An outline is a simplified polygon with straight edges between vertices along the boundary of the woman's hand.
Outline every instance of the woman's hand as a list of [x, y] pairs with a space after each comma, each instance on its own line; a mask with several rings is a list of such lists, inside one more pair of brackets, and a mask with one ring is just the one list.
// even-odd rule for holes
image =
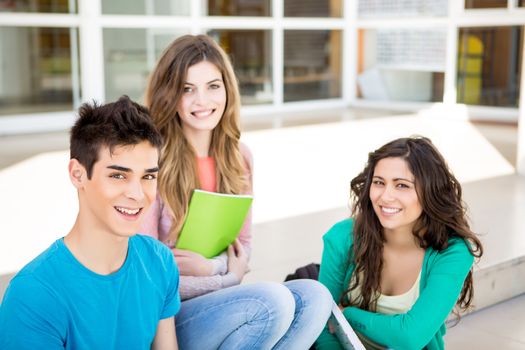
[[179, 269], [180, 274], [186, 276], [210, 276], [212, 273], [212, 263], [206, 258], [198, 253], [187, 250], [173, 248], [172, 250]]
[[332, 320], [328, 320], [327, 322], [328, 328], [330, 334], [334, 334], [335, 332], [335, 328], [331, 321]]
[[248, 271], [248, 257], [241, 243], [236, 239], [228, 248], [227, 252], [228, 254], [228, 272], [233, 272], [238, 278], [241, 282], [243, 278]]
[[[335, 327], [332, 323], [331, 320], [328, 320], [327, 325], [328, 323], [328, 329], [331, 334], [334, 334], [335, 332]], [[339, 308], [342, 313], [344, 309], [344, 308], [341, 304], [338, 304], [338, 308]]]

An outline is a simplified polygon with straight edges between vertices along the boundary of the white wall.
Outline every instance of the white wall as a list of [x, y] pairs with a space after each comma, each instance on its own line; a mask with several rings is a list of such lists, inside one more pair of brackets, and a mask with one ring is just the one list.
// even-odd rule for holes
[[521, 78], [519, 107], [518, 132], [517, 169], [518, 173], [525, 176], [525, 68], [525, 45], [523, 45], [522, 49]]

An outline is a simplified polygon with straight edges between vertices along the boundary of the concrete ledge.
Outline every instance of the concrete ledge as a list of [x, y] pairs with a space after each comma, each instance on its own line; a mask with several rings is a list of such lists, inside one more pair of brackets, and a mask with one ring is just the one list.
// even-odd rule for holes
[[525, 256], [510, 260], [496, 265], [475, 270], [474, 275], [475, 292], [474, 299], [474, 310], [478, 310], [512, 298], [525, 292]]

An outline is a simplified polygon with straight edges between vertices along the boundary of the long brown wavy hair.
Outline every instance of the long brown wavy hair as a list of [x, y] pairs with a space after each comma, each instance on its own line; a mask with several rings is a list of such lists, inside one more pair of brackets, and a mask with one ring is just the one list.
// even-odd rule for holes
[[188, 68], [203, 61], [207, 61], [215, 65], [222, 75], [226, 91], [226, 108], [220, 121], [213, 131], [209, 154], [214, 158], [216, 165], [217, 190], [222, 193], [240, 194], [249, 191], [249, 185], [245, 170], [245, 165], [239, 149], [240, 129], [240, 99], [237, 81], [231, 64], [225, 52], [210, 37], [203, 35], [186, 35], [176, 39], [166, 48], [150, 76], [145, 95], [145, 102], [156, 125], [164, 139], [164, 145], [161, 153], [159, 179], [158, 183], [160, 196], [171, 212], [174, 220], [168, 236], [168, 240], [175, 240], [182, 227], [193, 190], [199, 187], [196, 153], [182, 131], [181, 119], [177, 112], [177, 108], [182, 96]]
[[[390, 142], [373, 152], [369, 153], [368, 160], [363, 171], [351, 181], [352, 214], [354, 218], [353, 233], [353, 249], [349, 252], [351, 260], [355, 261], [355, 268], [350, 285], [341, 298], [341, 303], [345, 306], [356, 306], [365, 310], [376, 311], [380, 290], [380, 283], [383, 264], [383, 246], [385, 239], [383, 228], [374, 211], [370, 198], [370, 189], [375, 168], [381, 159], [394, 157], [404, 159], [415, 178], [415, 187], [419, 201], [423, 209], [422, 213], [415, 225], [412, 232], [420, 247], [425, 248], [431, 247], [438, 251], [446, 250], [450, 237], [458, 237], [468, 242], [467, 246], [471, 254], [478, 259], [483, 255], [482, 243], [470, 229], [466, 214], [466, 207], [462, 200], [462, 192], [461, 185], [449, 169], [444, 158], [428, 138], [415, 136], [407, 138], [401, 138]], [[470, 306], [473, 296], [472, 268], [466, 278], [456, 305], [460, 309], [466, 310]], [[359, 286], [362, 298], [348, 301], [347, 294]]]

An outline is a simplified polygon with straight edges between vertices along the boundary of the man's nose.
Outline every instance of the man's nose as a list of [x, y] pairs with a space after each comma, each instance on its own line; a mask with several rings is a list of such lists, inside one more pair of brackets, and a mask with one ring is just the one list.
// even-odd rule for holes
[[139, 201], [143, 200], [144, 196], [144, 190], [142, 184], [139, 180], [135, 181], [132, 181], [129, 185], [127, 189], [126, 195], [128, 198], [133, 199], [137, 201]]

